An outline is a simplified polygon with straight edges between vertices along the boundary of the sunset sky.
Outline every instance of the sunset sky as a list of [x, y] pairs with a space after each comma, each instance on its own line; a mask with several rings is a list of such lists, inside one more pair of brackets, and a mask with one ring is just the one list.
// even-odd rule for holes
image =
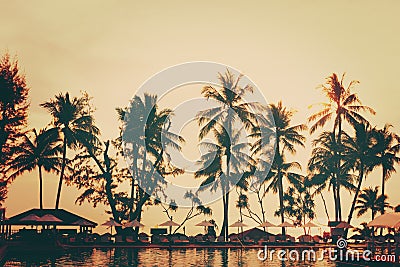
[[[275, 103], [281, 99], [287, 107], [297, 110], [293, 123], [305, 123], [307, 117], [318, 109], [308, 106], [327, 100], [317, 88], [333, 72], [340, 74], [346, 72], [346, 84], [353, 79], [361, 82], [355, 89], [363, 103], [375, 109], [376, 116], [366, 116], [374, 126], [382, 127], [387, 121], [394, 126], [393, 130], [400, 134], [400, 114], [398, 110], [400, 95], [397, 80], [400, 75], [400, 51], [399, 18], [400, 2], [396, 1], [240, 1], [170, 1], [2, 1], [0, 21], [0, 52], [17, 56], [30, 88], [30, 101], [29, 128], [42, 128], [50, 122], [50, 116], [38, 105], [60, 92], [68, 91], [73, 95], [78, 95], [81, 89], [92, 95], [96, 111], [96, 122], [102, 132], [103, 141], [118, 136], [118, 124], [115, 108], [125, 106], [143, 82], [156, 73], [170, 66], [190, 61], [211, 61], [229, 65], [241, 71], [252, 79], [270, 102]], [[6, 204], [8, 217], [38, 205], [38, 177], [35, 171], [18, 178], [11, 186]], [[94, 209], [89, 205], [77, 206], [74, 202], [79, 193], [75, 188], [63, 186], [61, 207], [89, 218], [101, 224], [107, 217], [102, 206]], [[58, 178], [45, 173], [44, 205], [53, 209]], [[390, 204], [395, 205], [400, 204], [400, 172], [393, 175], [387, 185]], [[143, 214], [145, 230], [167, 219], [160, 209], [152, 207]], [[305, 149], [300, 148], [296, 156], [289, 158], [302, 162], [304, 169], [311, 150], [310, 141], [317, 136], [306, 133], [308, 141]], [[278, 223], [278, 218], [273, 216], [278, 204], [278, 195], [269, 194], [267, 216], [270, 221]], [[317, 223], [326, 224], [326, 218], [320, 198], [317, 196]], [[365, 185], [380, 185], [381, 169], [370, 174]], [[221, 225], [222, 202], [217, 202], [212, 205], [217, 224]], [[201, 216], [187, 224], [187, 233], [195, 233], [203, 230], [193, 225], [205, 218]], [[349, 195], [343, 191], [344, 205], [343, 217], [347, 218], [351, 200]], [[230, 215], [231, 222], [238, 219], [240, 213], [232, 205]], [[330, 212], [333, 217], [332, 193], [326, 191]], [[354, 224], [369, 220], [369, 214], [362, 218], [354, 220]], [[178, 222], [183, 210], [173, 216]], [[201, 90], [200, 86], [190, 86], [191, 90]], [[246, 220], [247, 225], [255, 226], [254, 222]], [[97, 231], [106, 231], [102, 226]], [[331, 122], [327, 129], [332, 129]]]

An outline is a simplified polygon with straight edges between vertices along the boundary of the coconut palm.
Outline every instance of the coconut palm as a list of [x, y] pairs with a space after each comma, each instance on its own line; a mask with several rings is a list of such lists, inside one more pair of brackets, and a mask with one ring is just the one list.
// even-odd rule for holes
[[[228, 234], [228, 224], [229, 193], [231, 186], [241, 186], [245, 187], [244, 182], [248, 172], [250, 172], [251, 168], [256, 163], [248, 154], [243, 151], [249, 144], [240, 142], [240, 131], [235, 132], [233, 136], [229, 137], [225, 127], [215, 125], [212, 131], [216, 141], [214, 142], [208, 142], [204, 141], [199, 144], [208, 149], [207, 153], [203, 154], [198, 162], [201, 166], [198, 171], [195, 172], [195, 178], [206, 178], [201, 184], [199, 190], [208, 190], [215, 191], [221, 189], [223, 202], [224, 218], [220, 236], [224, 236], [224, 240], [227, 240]], [[229, 157], [229, 165], [231, 170], [228, 175], [224, 165], [228, 165], [228, 163], [224, 163], [224, 157], [227, 161]]]
[[[296, 172], [292, 172], [295, 170], [301, 170], [301, 165], [297, 162], [286, 162], [284, 158], [280, 155], [276, 154], [271, 167], [270, 171], [265, 179], [265, 183], [269, 183], [266, 189], [266, 192], [278, 193], [279, 201], [279, 212], [275, 214], [280, 216], [282, 224], [285, 220], [284, 213], [284, 189], [283, 184], [284, 178], [291, 185], [299, 186], [303, 182], [304, 176]], [[286, 228], [282, 227], [282, 235], [285, 235], [285, 229]]]
[[[155, 178], [151, 173], [158, 170], [162, 162], [163, 158], [167, 153], [163, 148], [171, 147], [181, 151], [181, 144], [185, 142], [182, 137], [169, 131], [170, 125], [170, 116], [173, 115], [172, 110], [168, 109], [159, 110], [157, 103], [157, 96], [153, 96], [145, 93], [143, 99], [136, 95], [127, 109], [117, 109], [123, 122], [123, 134], [122, 138], [125, 143], [125, 155], [132, 159], [131, 169], [133, 173], [131, 185], [131, 199], [130, 212], [131, 220], [135, 219], [133, 211], [133, 207], [135, 195], [135, 179], [140, 179], [140, 187], [137, 191], [137, 194], [144, 194], [143, 188], [148, 193], [153, 191], [154, 187], [159, 181], [152, 180], [151, 177]], [[148, 172], [147, 169], [151, 168], [151, 164], [153, 166], [152, 171]], [[150, 157], [154, 158], [152, 164]], [[144, 184], [145, 181], [150, 183]], [[141, 159], [140, 163], [137, 159]]]
[[14, 179], [25, 172], [30, 172], [36, 168], [38, 169], [39, 177], [39, 189], [40, 209], [43, 209], [43, 180], [42, 171], [43, 169], [48, 172], [52, 172], [57, 173], [61, 165], [61, 159], [59, 155], [61, 154], [61, 147], [57, 129], [53, 128], [48, 130], [41, 130], [38, 135], [37, 130], [33, 129], [34, 137], [32, 140], [26, 133], [23, 138], [23, 142], [16, 152], [16, 156], [8, 166], [8, 172], [10, 172], [9, 178]]
[[379, 187], [377, 186], [374, 188], [370, 187], [363, 190], [361, 192], [357, 200], [357, 206], [354, 208], [358, 211], [357, 216], [359, 217], [363, 215], [369, 211], [370, 209], [371, 213], [371, 219], [373, 220], [378, 212], [381, 210], [381, 207], [387, 208], [391, 207], [387, 201], [388, 198], [387, 195], [382, 195], [384, 196], [378, 194]]
[[[204, 87], [201, 92], [206, 99], [210, 99], [215, 101], [219, 104], [215, 107], [202, 111], [197, 114], [197, 120], [200, 127], [199, 139], [201, 140], [207, 136], [214, 129], [224, 127], [226, 134], [223, 134], [226, 140], [216, 140], [217, 145], [222, 145], [219, 157], [226, 156], [226, 170], [224, 175], [218, 174], [217, 178], [223, 176], [222, 180], [231, 181], [231, 158], [232, 152], [231, 139], [234, 134], [236, 125], [234, 123], [241, 123], [246, 130], [250, 130], [256, 125], [257, 117], [251, 110], [265, 110], [259, 102], [246, 102], [244, 96], [248, 93], [252, 93], [253, 89], [249, 84], [244, 87], [239, 85], [241, 76], [236, 78], [228, 69], [225, 74], [218, 73], [218, 77], [222, 88], [220, 88], [209, 85]], [[228, 215], [229, 191], [225, 191], [230, 182], [224, 183], [225, 189], [223, 198], [224, 204], [224, 219], [221, 231], [223, 237], [227, 241], [228, 233]], [[216, 167], [223, 167], [218, 165], [222, 158], [215, 158]], [[221, 132], [221, 129], [217, 129], [216, 132]], [[216, 171], [215, 174], [219, 173]]]
[[[395, 165], [400, 163], [400, 157], [397, 155], [400, 151], [400, 137], [396, 134], [390, 131], [391, 125], [386, 124], [383, 129], [378, 129], [374, 128], [373, 138], [374, 142], [372, 149], [377, 155], [377, 160], [378, 164], [382, 167], [381, 195], [384, 196], [385, 194], [385, 185], [387, 181], [396, 170]], [[385, 213], [383, 205], [380, 209], [381, 214]]]
[[55, 96], [55, 98], [41, 104], [39, 105], [46, 109], [53, 117], [52, 125], [58, 130], [63, 143], [62, 150], [62, 162], [55, 206], [58, 210], [61, 194], [61, 190], [64, 177], [65, 168], [67, 163], [67, 148], [75, 149], [83, 147], [89, 151], [92, 155], [99, 142], [96, 136], [99, 134], [99, 129], [94, 124], [94, 119], [91, 113], [91, 108], [89, 102], [89, 98], [87, 94], [85, 94], [81, 97], [74, 97], [71, 99], [68, 92], [64, 94], [61, 93]]
[[[311, 157], [308, 163], [308, 167], [310, 174], [310, 181], [316, 188], [314, 194], [321, 194], [324, 189], [328, 188], [328, 189], [332, 188], [333, 197], [335, 206], [335, 217], [336, 221], [341, 220], [341, 203], [340, 190], [344, 188], [350, 191], [354, 190], [355, 188], [353, 184], [354, 176], [351, 172], [353, 165], [338, 160], [339, 155], [346, 155], [348, 152], [348, 148], [342, 144], [340, 145], [334, 141], [334, 135], [330, 132], [324, 132], [319, 135], [319, 137], [312, 142], [313, 147]], [[348, 135], [342, 132], [342, 140]], [[337, 166], [337, 162], [341, 162], [340, 166]]]
[[357, 187], [354, 195], [353, 200], [348, 217], [348, 221], [349, 225], [351, 222], [359, 192], [360, 192], [363, 180], [367, 177], [368, 173], [372, 171], [377, 165], [378, 161], [377, 160], [376, 154], [372, 148], [372, 141], [373, 133], [370, 125], [367, 124], [358, 123], [354, 125], [355, 132], [355, 136], [352, 138], [346, 134], [344, 142], [347, 149], [347, 151], [345, 159], [345, 163], [355, 167], [353, 168], [358, 172]]
[[[300, 163], [295, 162], [289, 163], [285, 162], [285, 152], [287, 151], [293, 154], [296, 154], [296, 146], [304, 146], [305, 138], [300, 132], [307, 129], [306, 125], [302, 124], [292, 126], [291, 121], [295, 111], [289, 110], [284, 106], [280, 100], [277, 105], [271, 103], [269, 106], [275, 125], [275, 131], [274, 131], [276, 140], [275, 147], [275, 157], [272, 164], [271, 169], [264, 182], [270, 181], [267, 191], [271, 189], [279, 194], [280, 210], [283, 211], [283, 196], [284, 192], [283, 183], [283, 177], [286, 177], [291, 183], [295, 183], [303, 176], [290, 172], [290, 170], [294, 168], [301, 169]], [[260, 138], [253, 144], [252, 148], [253, 152], [259, 152], [264, 153]], [[284, 223], [284, 215], [282, 212], [281, 217], [281, 222]], [[262, 135], [257, 136], [257, 131], [250, 136], [257, 137]], [[284, 234], [285, 229], [282, 227], [282, 234]], [[267, 153], [271, 153], [268, 150]]]
[[[325, 126], [328, 121], [332, 119], [334, 120], [332, 134], [333, 132], [333, 141], [341, 145], [342, 129], [342, 122], [347, 121], [350, 125], [354, 125], [357, 123], [367, 123], [367, 120], [358, 112], [362, 111], [366, 111], [370, 113], [375, 114], [374, 110], [367, 106], [362, 105], [361, 102], [356, 94], [351, 92], [352, 87], [359, 82], [354, 80], [349, 83], [346, 88], [343, 82], [345, 74], [343, 74], [340, 80], [335, 72], [332, 75], [328, 77], [326, 83], [321, 86], [322, 90], [326, 95], [329, 100], [329, 103], [323, 103], [323, 109], [320, 111], [312, 115], [308, 119], [308, 123], [315, 122], [310, 129], [311, 134], [315, 132], [318, 128]], [[333, 175], [337, 176], [339, 175], [342, 156], [338, 155], [335, 159], [334, 165], [332, 166], [334, 170]], [[341, 210], [335, 210], [335, 220], [341, 220]], [[340, 208], [340, 205], [335, 205], [336, 208]]]
[[342, 128], [342, 121], [344, 120], [353, 125], [357, 123], [369, 123], [363, 116], [359, 114], [359, 111], [366, 111], [375, 114], [374, 110], [367, 106], [362, 105], [357, 95], [357, 94], [350, 92], [354, 85], [360, 83], [354, 80], [350, 82], [346, 89], [343, 82], [345, 74], [343, 74], [340, 81], [336, 73], [334, 73], [327, 78], [326, 84], [321, 85], [322, 90], [326, 95], [329, 100], [329, 103], [322, 103], [324, 109], [312, 115], [308, 118], [308, 122], [315, 122], [310, 129], [311, 134], [315, 132], [319, 128], [324, 126], [330, 119], [334, 118], [334, 123], [333, 132], [338, 143], [340, 143]]

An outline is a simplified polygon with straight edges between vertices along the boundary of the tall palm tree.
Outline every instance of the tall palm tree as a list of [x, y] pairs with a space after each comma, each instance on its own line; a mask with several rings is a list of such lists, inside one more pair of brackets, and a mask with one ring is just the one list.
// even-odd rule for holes
[[[129, 108], [125, 109], [118, 109], [118, 113], [120, 114], [120, 118], [123, 122], [123, 134], [122, 138], [125, 143], [125, 148], [130, 146], [129, 152], [126, 148], [125, 152], [132, 160], [131, 169], [133, 172], [131, 186], [131, 199], [130, 214], [131, 220], [135, 219], [133, 211], [135, 192], [135, 179], [140, 179], [140, 188], [136, 191], [136, 195], [144, 193], [142, 189], [147, 189], [146, 192], [152, 192], [154, 186], [159, 182], [154, 180], [146, 186], [142, 182], [152, 180], [146, 178], [153, 176], [145, 171], [153, 164], [153, 172], [158, 170], [163, 158], [167, 153], [164, 148], [170, 147], [174, 149], [181, 150], [181, 145], [185, 140], [180, 136], [169, 131], [171, 123], [170, 118], [173, 114], [172, 110], [168, 109], [159, 110], [157, 103], [157, 96], [150, 95], [145, 93], [143, 99], [136, 95], [133, 99]], [[150, 162], [150, 155], [153, 159], [153, 163]]]
[[[357, 123], [367, 123], [367, 120], [358, 112], [362, 111], [366, 111], [370, 113], [375, 114], [374, 110], [367, 106], [362, 105], [361, 102], [356, 94], [351, 92], [352, 87], [359, 82], [354, 80], [349, 83], [346, 88], [343, 82], [345, 74], [343, 74], [340, 80], [335, 72], [332, 75], [328, 77], [326, 83], [321, 86], [322, 90], [326, 95], [329, 100], [329, 103], [323, 103], [323, 109], [320, 111], [312, 115], [308, 119], [308, 123], [315, 122], [310, 129], [311, 134], [315, 132], [318, 128], [325, 126], [328, 121], [332, 119], [334, 120], [332, 133], [334, 137], [333, 141], [341, 145], [342, 129], [342, 122], [347, 121], [350, 125], [354, 125]], [[335, 171], [334, 171], [333, 175], [338, 176], [342, 158], [339, 153], [333, 166]], [[335, 217], [336, 221], [341, 220], [341, 210], [335, 210]], [[336, 205], [336, 208], [340, 208], [340, 205]]]
[[[400, 163], [400, 157], [397, 155], [400, 151], [400, 137], [396, 134], [390, 131], [389, 130], [392, 125], [386, 124], [383, 129], [378, 129], [374, 128], [373, 132], [373, 136], [374, 142], [372, 149], [377, 155], [377, 161], [380, 166], [382, 166], [382, 180], [381, 185], [382, 189], [381, 194], [383, 197], [385, 194], [385, 185], [387, 181], [396, 170], [395, 165]], [[385, 213], [383, 205], [380, 209], [381, 214]]]
[[[351, 174], [352, 165], [338, 160], [339, 155], [344, 155], [347, 153], [347, 148], [342, 144], [340, 145], [334, 141], [334, 135], [330, 132], [324, 132], [319, 135], [319, 137], [312, 142], [313, 147], [311, 157], [308, 163], [308, 167], [310, 174], [310, 181], [316, 188], [315, 193], [321, 193], [326, 188], [330, 189], [332, 186], [332, 190], [335, 207], [335, 217], [336, 221], [341, 220], [341, 200], [340, 193], [341, 187], [351, 191], [355, 189], [353, 183], [355, 175]], [[346, 134], [342, 132], [342, 139], [345, 139]], [[337, 162], [340, 162], [340, 166], [337, 166]]]
[[61, 191], [67, 159], [67, 147], [74, 149], [83, 147], [93, 154], [97, 143], [99, 143], [97, 137], [99, 130], [94, 124], [94, 119], [91, 113], [91, 108], [89, 102], [89, 98], [87, 94], [85, 94], [81, 97], [74, 97], [71, 99], [68, 91], [65, 95], [61, 93], [55, 96], [55, 98], [41, 104], [39, 105], [46, 109], [53, 117], [52, 125], [58, 130], [63, 143], [62, 150], [62, 162], [55, 206], [58, 210], [61, 195]]
[[[227, 219], [229, 212], [229, 191], [232, 186], [241, 186], [247, 173], [245, 172], [250, 172], [250, 168], [255, 164], [254, 160], [246, 153], [244, 151], [250, 144], [240, 142], [240, 131], [235, 132], [233, 136], [229, 137], [225, 128], [221, 126], [215, 125], [212, 131], [215, 138], [215, 142], [208, 142], [204, 141], [199, 144], [208, 149], [207, 153], [203, 154], [198, 162], [201, 166], [199, 170], [195, 172], [195, 178], [206, 178], [201, 184], [199, 190], [204, 190], [209, 189], [214, 192], [220, 188], [222, 193], [223, 209], [224, 218], [220, 236], [224, 237], [225, 242], [228, 237], [228, 219]], [[226, 170], [228, 163], [223, 162], [228, 160], [228, 157], [230, 161], [229, 165], [231, 169], [229, 176]]]
[[[224, 174], [226, 181], [231, 180], [231, 158], [232, 152], [231, 139], [235, 131], [235, 127], [234, 122], [241, 122], [248, 131], [255, 126], [257, 117], [251, 110], [265, 110], [259, 102], [246, 102], [244, 96], [248, 93], [253, 93], [253, 88], [249, 85], [243, 87], [239, 85], [241, 76], [236, 78], [228, 69], [225, 74], [218, 73], [218, 77], [222, 88], [220, 88], [209, 85], [204, 87], [201, 92], [206, 99], [212, 99], [219, 104], [215, 107], [202, 111], [197, 114], [197, 120], [200, 127], [199, 139], [201, 140], [207, 136], [213, 129], [224, 127], [226, 134], [222, 134], [227, 140], [217, 140], [217, 144], [223, 145], [220, 156], [226, 156], [226, 166]], [[221, 232], [226, 241], [228, 234], [228, 216], [229, 190], [223, 195], [224, 209], [224, 219]], [[217, 129], [214, 133], [219, 132], [221, 133], [221, 129]], [[223, 159], [221, 158], [215, 160], [218, 161]], [[228, 182], [224, 184], [228, 187]]]
[[23, 142], [19, 148], [18, 147], [17, 155], [12, 161], [8, 167], [8, 171], [12, 172], [8, 175], [10, 179], [14, 179], [27, 171], [29, 172], [38, 167], [39, 179], [39, 191], [40, 209], [43, 209], [43, 182], [42, 169], [48, 172], [58, 173], [61, 164], [61, 160], [60, 156], [61, 152], [61, 147], [57, 129], [53, 128], [48, 130], [41, 130], [38, 135], [37, 130], [33, 129], [34, 139], [29, 138], [27, 134], [24, 135]]
[[[304, 147], [305, 137], [300, 132], [307, 129], [306, 125], [300, 124], [292, 126], [291, 123], [294, 112], [293, 110], [289, 110], [279, 101], [277, 105], [271, 103], [269, 106], [275, 125], [275, 136], [276, 140], [275, 147], [275, 157], [271, 167], [271, 171], [267, 176], [266, 181], [272, 180], [268, 188], [274, 188], [274, 192], [279, 192], [280, 210], [283, 211], [283, 196], [284, 192], [283, 183], [283, 177], [286, 177], [293, 183], [302, 176], [289, 171], [293, 168], [301, 169], [300, 164], [296, 162], [288, 163], [285, 162], [285, 152], [287, 151], [293, 154], [296, 154], [296, 146], [300, 146]], [[252, 148], [253, 152], [263, 151], [262, 143], [259, 138], [253, 145]], [[281, 222], [284, 223], [284, 214], [281, 212]], [[257, 131], [250, 136], [257, 137]], [[282, 227], [282, 234], [284, 234], [285, 229]], [[256, 128], [256, 131], [262, 130], [262, 128]]]
[[[284, 203], [284, 192], [283, 181], [286, 177], [286, 179], [290, 185], [298, 186], [303, 182], [304, 176], [296, 172], [293, 172], [293, 170], [301, 170], [301, 165], [297, 162], [286, 162], [284, 158], [280, 155], [276, 154], [270, 170], [264, 182], [269, 182], [266, 191], [267, 192], [271, 191], [278, 194], [279, 200], [279, 207], [277, 215], [279, 215], [281, 219], [281, 223], [285, 222]], [[282, 227], [282, 235], [285, 235], [285, 229], [286, 228]]]
[[373, 133], [370, 125], [368, 124], [358, 123], [354, 125], [355, 131], [355, 135], [353, 138], [345, 134], [345, 140], [343, 140], [347, 149], [345, 160], [345, 164], [349, 164], [349, 167], [354, 166], [354, 169], [358, 172], [357, 185], [348, 217], [348, 223], [351, 223], [352, 218], [359, 192], [360, 192], [363, 180], [366, 178], [367, 174], [373, 170], [376, 166], [378, 161], [377, 160], [376, 154], [372, 148], [372, 139]]
[[387, 201], [388, 198], [387, 195], [379, 195], [378, 191], [379, 187], [377, 186], [374, 188], [370, 187], [363, 190], [361, 192], [357, 200], [357, 205], [354, 209], [358, 210], [357, 216], [359, 217], [371, 210], [371, 219], [373, 220], [378, 212], [381, 210], [381, 207], [387, 208], [391, 207]]

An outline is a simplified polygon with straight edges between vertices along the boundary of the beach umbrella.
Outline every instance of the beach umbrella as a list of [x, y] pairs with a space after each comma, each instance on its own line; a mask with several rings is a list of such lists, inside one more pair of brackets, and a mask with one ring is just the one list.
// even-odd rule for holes
[[292, 224], [287, 222], [283, 222], [285, 223], [282, 223], [276, 226], [277, 227], [286, 227], [284, 228], [289, 227], [294, 227], [296, 226]]
[[[288, 227], [294, 227], [296, 226], [292, 224], [287, 222], [284, 222], [276, 226], [277, 227], [287, 228]], [[286, 236], [285, 237], [286, 239]]]
[[230, 225], [229, 227], [237, 227], [238, 229], [238, 235], [239, 233], [239, 228], [245, 227], [249, 226], [248, 225], [238, 220], [238, 221]]
[[141, 223], [135, 219], [136, 220], [133, 220], [124, 224], [123, 226], [126, 228], [135, 227], [144, 227], [144, 224]]
[[63, 222], [62, 220], [51, 214], [45, 214], [44, 216], [40, 217], [40, 222], [52, 223], [56, 223]]
[[309, 233], [310, 235], [311, 229], [312, 228], [319, 228], [319, 226], [315, 224], [310, 221], [301, 227], [305, 228], [309, 228], [308, 234]]
[[305, 227], [309, 227], [310, 228], [315, 227], [319, 227], [319, 226], [315, 224], [310, 221], [304, 225], [302, 226]]
[[339, 224], [334, 227], [336, 228], [340, 228], [345, 229], [354, 228], [353, 226], [346, 222], [340, 222]]
[[175, 226], [179, 226], [181, 225], [177, 223], [172, 220], [170, 220], [165, 222], [159, 225], [162, 226], [167, 226], [169, 227], [169, 231], [171, 235], [172, 230], [172, 227]]
[[264, 222], [258, 226], [261, 227], [267, 227], [265, 228], [271, 227], [275, 227], [277, 226], [267, 221], [265, 222]]
[[109, 226], [110, 229], [111, 227], [111, 236], [112, 234], [112, 227], [116, 227], [121, 226], [123, 225], [119, 223], [112, 219], [111, 219], [107, 221], [102, 224], [102, 226]]
[[209, 222], [209, 221], [204, 220], [204, 221], [201, 222], [195, 225], [196, 226], [203, 226], [204, 228], [205, 233], [207, 233], [207, 227], [215, 226], [214, 225], [214, 224]]
[[393, 213], [386, 213], [377, 217], [366, 225], [369, 227], [373, 227], [390, 228], [395, 228], [400, 227], [400, 212], [395, 212]]

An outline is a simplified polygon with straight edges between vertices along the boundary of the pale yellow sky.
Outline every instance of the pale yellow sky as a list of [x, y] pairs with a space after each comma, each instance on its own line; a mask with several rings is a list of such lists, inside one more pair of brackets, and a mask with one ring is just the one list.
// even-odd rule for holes
[[[85, 89], [94, 97], [93, 103], [97, 107], [96, 119], [105, 139], [114, 137], [119, 133], [114, 109], [118, 106], [125, 106], [138, 87], [150, 76], [167, 67], [189, 61], [214, 61], [235, 67], [250, 77], [259, 87], [271, 103], [282, 99], [285, 105], [298, 110], [294, 121], [301, 124], [311, 112], [307, 107], [314, 103], [324, 101], [322, 93], [314, 88], [324, 82], [324, 78], [334, 72], [340, 73], [347, 72], [347, 80], [356, 79], [361, 82], [356, 88], [363, 103], [372, 107], [377, 111], [377, 115], [370, 118], [373, 125], [381, 126], [387, 122], [392, 123], [398, 133], [400, 128], [400, 115], [397, 111], [400, 95], [395, 78], [400, 77], [399, 58], [400, 36], [398, 32], [400, 2], [394, 1], [253, 1], [248, 2], [243, 1], [150, 1], [137, 3], [132, 1], [30, 1], [2, 1], [2, 15], [0, 19], [0, 51], [17, 54], [31, 89], [30, 127], [44, 127], [51, 119], [38, 105], [59, 92], [69, 91], [74, 95]], [[37, 172], [18, 178], [10, 189], [10, 195], [6, 203], [8, 216], [37, 205], [38, 187]], [[62, 207], [88, 217], [100, 223], [107, 218], [102, 207], [94, 209], [87, 205], [75, 206], [74, 201], [78, 193], [75, 189], [63, 187], [61, 203]], [[46, 174], [45, 193], [45, 206], [54, 207], [57, 178]], [[388, 184], [388, 194], [393, 205], [400, 203], [400, 197], [398, 193], [400, 174], [394, 174]], [[151, 208], [152, 212], [144, 212], [144, 223], [149, 227], [167, 219], [158, 208]], [[277, 203], [277, 195], [270, 195], [268, 199], [268, 218], [275, 223], [279, 220], [273, 216]], [[307, 148], [300, 151], [294, 158], [304, 164], [310, 152], [309, 142]], [[321, 200], [317, 198], [318, 222], [326, 223]], [[380, 171], [370, 174], [366, 185], [379, 183]], [[221, 224], [221, 203], [213, 204], [216, 220]], [[189, 234], [202, 230], [192, 226], [202, 218], [197, 218], [188, 225]], [[231, 220], [238, 220], [238, 211], [231, 208]], [[343, 196], [349, 204], [350, 198], [343, 192]], [[344, 204], [346, 217], [349, 205]], [[356, 224], [370, 218], [355, 220]], [[330, 202], [331, 193], [325, 195]]]

